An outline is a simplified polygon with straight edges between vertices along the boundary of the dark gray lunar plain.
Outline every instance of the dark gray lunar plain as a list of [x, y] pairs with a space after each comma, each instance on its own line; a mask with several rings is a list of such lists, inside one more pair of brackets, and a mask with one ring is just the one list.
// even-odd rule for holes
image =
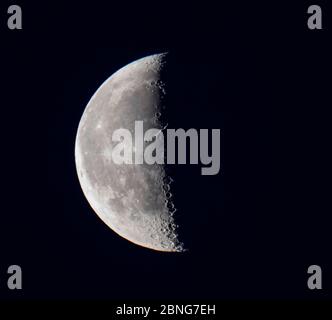
[[185, 250], [179, 240], [174, 217], [175, 209], [172, 201], [171, 188], [171, 178], [167, 176], [164, 165], [156, 164], [115, 164], [111, 158], [112, 149], [116, 143], [112, 141], [112, 134], [116, 129], [123, 128], [129, 129], [134, 138], [135, 121], [139, 120], [143, 121], [145, 131], [151, 128], [163, 128], [160, 118], [162, 111], [162, 99], [165, 93], [163, 84], [160, 79], [160, 73], [164, 65], [165, 54], [157, 54], [140, 59], [131, 63], [119, 70], [103, 83], [90, 100], [80, 121], [75, 144], [75, 156], [77, 172], [82, 189], [89, 203], [99, 217], [115, 232], [126, 239], [136, 244], [155, 250], [176, 252]]

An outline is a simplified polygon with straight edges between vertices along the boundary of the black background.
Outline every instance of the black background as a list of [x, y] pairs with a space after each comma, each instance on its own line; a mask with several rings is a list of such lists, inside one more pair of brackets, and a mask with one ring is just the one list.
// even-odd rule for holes
[[[0, 295], [6, 299], [93, 298], [132, 299], [208, 298], [215, 299], [317, 299], [331, 297], [331, 150], [331, 49], [331, 10], [322, 2], [323, 30], [312, 31], [307, 28], [308, 2], [295, 3], [238, 1], [219, 2], [218, 6], [206, 3], [170, 6], [162, 3], [146, 3], [126, 4], [94, 2], [71, 4], [64, 2], [41, 3], [17, 2], [23, 10], [23, 30], [7, 30], [7, 9], [11, 2], [2, 1], [0, 12], [1, 115], [2, 205], [0, 219]], [[190, 251], [183, 254], [166, 254], [139, 247], [121, 238], [109, 229], [93, 212], [83, 195], [76, 175], [74, 159], [74, 141], [79, 120], [88, 101], [103, 81], [124, 65], [146, 55], [169, 51], [179, 71], [172, 94], [174, 123], [181, 128], [221, 128], [221, 169], [219, 176], [200, 176], [199, 167], [185, 166], [178, 168], [182, 176], [175, 189], [182, 220], [187, 226]], [[7, 269], [10, 264], [19, 264], [23, 271], [23, 291], [11, 291], [6, 288]], [[314, 263], [320, 265], [323, 271], [323, 290], [310, 291], [307, 287], [307, 268]]]

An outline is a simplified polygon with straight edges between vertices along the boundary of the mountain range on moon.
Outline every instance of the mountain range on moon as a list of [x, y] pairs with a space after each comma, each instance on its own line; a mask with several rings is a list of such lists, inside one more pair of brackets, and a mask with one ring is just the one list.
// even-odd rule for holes
[[161, 120], [164, 108], [163, 99], [166, 94], [165, 87], [160, 75], [165, 66], [166, 54], [156, 54], [135, 61], [120, 69], [104, 82], [92, 97], [87, 106], [80, 121], [77, 133], [75, 147], [75, 157], [77, 172], [82, 189], [89, 203], [99, 217], [113, 230], [121, 236], [130, 241], [141, 246], [160, 251], [177, 252], [185, 251], [184, 244], [179, 240], [178, 227], [175, 221], [175, 209], [172, 197], [172, 179], [167, 173], [164, 165], [156, 164], [150, 164], [130, 165], [126, 164], [116, 165], [111, 161], [111, 154], [114, 143], [111, 139], [113, 131], [119, 128], [126, 128], [133, 133], [135, 120], [143, 121], [145, 130], [152, 128], [165, 129], [165, 122]]

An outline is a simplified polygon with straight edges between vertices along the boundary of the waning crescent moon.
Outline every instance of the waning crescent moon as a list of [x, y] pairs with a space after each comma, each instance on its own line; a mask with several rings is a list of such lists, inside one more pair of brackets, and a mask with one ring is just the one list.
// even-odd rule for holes
[[121, 236], [134, 243], [154, 250], [175, 252], [184, 250], [183, 245], [178, 238], [177, 227], [174, 221], [174, 209], [170, 197], [170, 180], [163, 165], [155, 164], [114, 164], [111, 159], [111, 154], [114, 144], [111, 139], [113, 131], [119, 128], [129, 129], [134, 135], [134, 125], [137, 120], [143, 121], [145, 131], [151, 128], [163, 128], [158, 116], [162, 111], [162, 97], [165, 93], [160, 78], [160, 72], [164, 65], [165, 54], [156, 54], [134, 61], [116, 72], [101, 85], [89, 102], [80, 121], [76, 138], [75, 149], [75, 158], [77, 171], [82, 190], [91, 206], [100, 218], [113, 230]]

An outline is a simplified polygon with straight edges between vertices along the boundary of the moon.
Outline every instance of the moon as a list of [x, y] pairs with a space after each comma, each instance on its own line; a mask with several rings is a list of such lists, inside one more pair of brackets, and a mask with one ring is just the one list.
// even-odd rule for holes
[[175, 222], [173, 198], [171, 191], [172, 180], [167, 174], [165, 166], [160, 164], [115, 164], [111, 159], [112, 149], [115, 145], [111, 138], [114, 130], [121, 128], [129, 129], [134, 138], [134, 131], [135, 121], [143, 121], [144, 131], [153, 128], [162, 129], [166, 126], [161, 120], [163, 108], [163, 98], [166, 94], [160, 74], [165, 65], [166, 53], [148, 56], [133, 62], [120, 69], [105, 81], [94, 94], [86, 107], [79, 123], [75, 145], [75, 161], [80, 184], [86, 198], [95, 212], [108, 227], [124, 238], [138, 245], [159, 251], [176, 252], [184, 251], [184, 245], [179, 241], [178, 228]]

